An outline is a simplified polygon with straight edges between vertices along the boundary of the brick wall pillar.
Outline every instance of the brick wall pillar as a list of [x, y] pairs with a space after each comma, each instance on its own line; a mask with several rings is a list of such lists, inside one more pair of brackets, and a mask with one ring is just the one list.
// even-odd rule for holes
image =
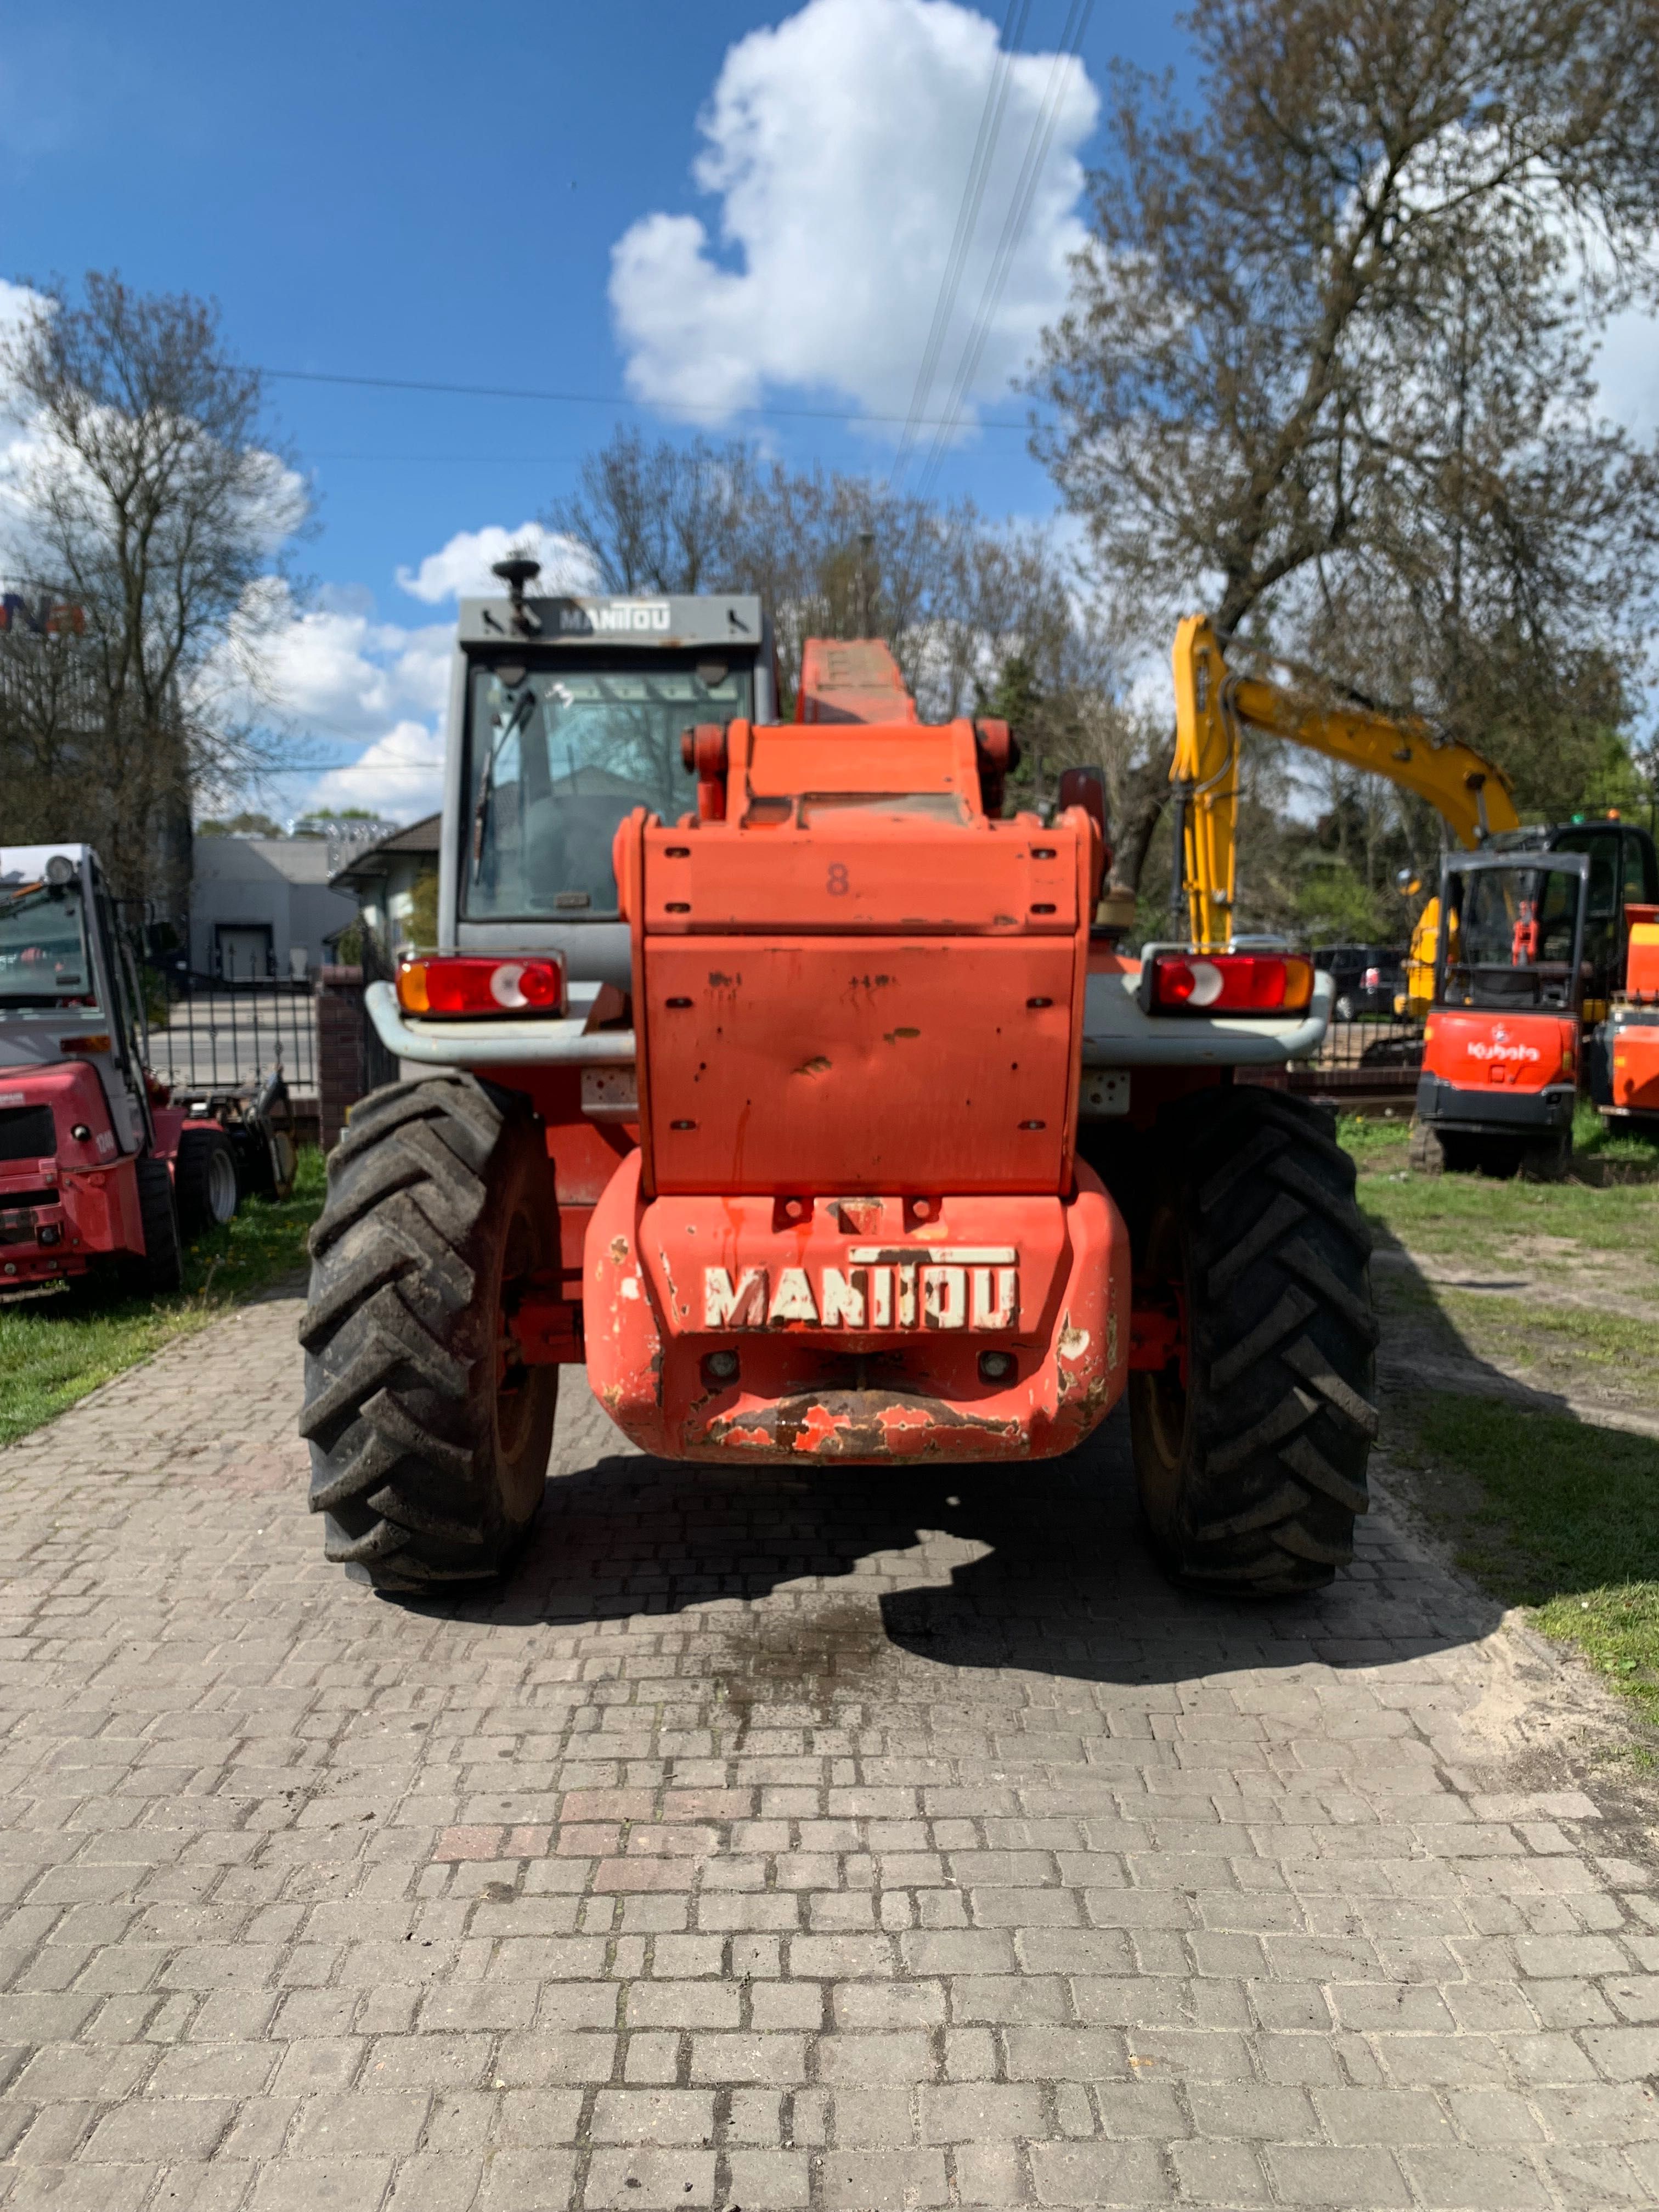
[[320, 1137], [325, 1152], [331, 1148], [344, 1128], [348, 1109], [365, 1094], [363, 972], [359, 966], [325, 965], [319, 969], [316, 988]]

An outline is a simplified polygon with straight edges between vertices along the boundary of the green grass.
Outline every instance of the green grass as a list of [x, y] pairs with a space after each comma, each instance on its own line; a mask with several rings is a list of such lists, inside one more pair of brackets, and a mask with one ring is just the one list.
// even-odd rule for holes
[[1407, 1436], [1395, 1449], [1423, 1511], [1454, 1548], [1460, 1565], [1502, 1603], [1528, 1607], [1543, 1633], [1577, 1645], [1593, 1667], [1633, 1701], [1646, 1719], [1659, 1722], [1659, 1441], [1490, 1400], [1425, 1393], [1407, 1413]]
[[321, 1208], [325, 1190], [324, 1158], [314, 1147], [301, 1150], [294, 1193], [280, 1204], [249, 1200], [229, 1225], [204, 1236], [186, 1255], [184, 1291], [166, 1300], [118, 1299], [88, 1288], [0, 1308], [0, 1444], [13, 1442], [172, 1340], [204, 1328], [226, 1310], [306, 1264], [306, 1234]]
[[1580, 1159], [1596, 1160], [1628, 1167], [1643, 1173], [1659, 1176], [1659, 1138], [1633, 1133], [1616, 1122], [1607, 1121], [1590, 1103], [1581, 1098], [1576, 1106], [1573, 1133], [1574, 1152]]
[[1559, 1237], [1596, 1250], [1659, 1254], [1659, 1148], [1648, 1139], [1605, 1133], [1594, 1109], [1580, 1109], [1595, 1121], [1579, 1148], [1589, 1181], [1575, 1176], [1556, 1184], [1461, 1174], [1426, 1176], [1407, 1170], [1406, 1125], [1345, 1115], [1339, 1123], [1338, 1137], [1354, 1157], [1359, 1173], [1358, 1200], [1373, 1225], [1425, 1255], [1482, 1261], [1497, 1257], [1516, 1237]]

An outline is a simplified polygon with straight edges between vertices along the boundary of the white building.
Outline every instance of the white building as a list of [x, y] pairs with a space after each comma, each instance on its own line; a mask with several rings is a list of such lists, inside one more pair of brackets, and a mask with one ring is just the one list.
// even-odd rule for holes
[[329, 887], [329, 845], [325, 840], [199, 834], [194, 841], [190, 918], [189, 962], [195, 975], [217, 977], [301, 976], [325, 959], [325, 942], [357, 918], [356, 902]]
[[[435, 886], [441, 817], [434, 814], [404, 828], [392, 830], [376, 842], [360, 847], [344, 864], [337, 866], [331, 880], [339, 890], [354, 891], [363, 924], [373, 933], [385, 955], [392, 958], [422, 939], [421, 888]], [[430, 915], [424, 938], [430, 943]]]

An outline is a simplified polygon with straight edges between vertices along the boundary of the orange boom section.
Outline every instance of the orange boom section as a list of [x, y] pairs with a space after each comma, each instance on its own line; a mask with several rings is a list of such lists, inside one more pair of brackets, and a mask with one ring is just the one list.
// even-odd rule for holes
[[1103, 858], [1097, 826], [1080, 807], [1046, 828], [1036, 815], [1000, 818], [1011, 740], [1000, 723], [920, 725], [884, 647], [808, 647], [797, 724], [695, 730], [686, 748], [699, 780], [699, 813], [670, 827], [638, 811], [617, 833], [616, 872], [633, 934], [641, 1148], [594, 1212], [584, 1266], [590, 1374], [603, 1403], [646, 1448], [674, 1452], [1024, 1457], [1070, 1448], [1121, 1390], [1127, 1345], [1127, 1242], [1113, 1202], [1074, 1158], [1088, 935]]

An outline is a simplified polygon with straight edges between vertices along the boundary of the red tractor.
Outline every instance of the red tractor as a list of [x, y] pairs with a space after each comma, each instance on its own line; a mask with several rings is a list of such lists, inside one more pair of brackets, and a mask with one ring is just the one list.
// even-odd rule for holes
[[161, 1295], [180, 1287], [182, 1248], [204, 1231], [231, 1220], [245, 1188], [281, 1195], [293, 1182], [294, 1146], [273, 1121], [285, 1100], [279, 1073], [247, 1097], [232, 1095], [177, 1105], [144, 1066], [144, 1025], [138, 983], [98, 860], [88, 846], [0, 847], [0, 1297], [49, 1289], [89, 1273], [118, 1273], [132, 1290]]

